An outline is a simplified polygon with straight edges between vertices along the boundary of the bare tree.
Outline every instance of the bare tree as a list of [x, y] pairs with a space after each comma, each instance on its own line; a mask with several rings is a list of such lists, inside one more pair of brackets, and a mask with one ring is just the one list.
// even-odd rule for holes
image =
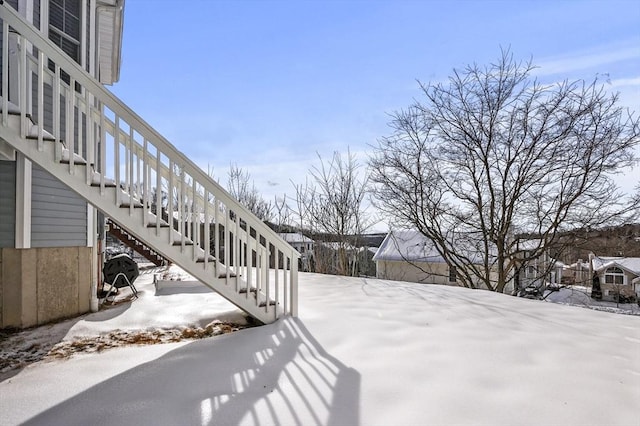
[[263, 199], [254, 184], [248, 171], [246, 171], [232, 163], [228, 175], [228, 186], [229, 193], [261, 220], [264, 221], [271, 221], [273, 218], [273, 204]]
[[274, 215], [274, 224], [277, 232], [285, 232], [293, 227], [293, 213], [291, 208], [288, 203], [286, 193], [281, 197], [274, 197], [273, 209]]
[[[612, 177], [636, 162], [634, 148], [640, 143], [638, 118], [619, 106], [617, 95], [608, 95], [598, 81], [565, 81], [554, 84], [543, 84], [531, 78], [532, 62], [516, 62], [509, 51], [503, 51], [497, 63], [484, 67], [471, 65], [460, 71], [455, 70], [447, 83], [419, 84], [424, 99], [392, 115], [391, 135], [380, 139], [370, 159], [376, 204], [400, 225], [416, 228], [433, 241], [438, 251], [450, 266], [455, 266], [463, 286], [482, 287], [501, 292], [522, 266], [546, 253], [552, 243], [556, 243], [560, 232], [580, 227], [595, 227], [627, 220], [638, 213], [638, 200], [620, 193]], [[524, 249], [522, 238], [529, 239]]]
[[[296, 198], [301, 228], [306, 228], [317, 234], [324, 234], [334, 239], [335, 250], [327, 250], [330, 246], [321, 247], [316, 243], [315, 253], [316, 271], [332, 272], [342, 275], [348, 275], [355, 272], [350, 266], [354, 261], [354, 257], [350, 250], [354, 243], [353, 238], [363, 233], [371, 224], [365, 207], [364, 198], [367, 193], [368, 175], [361, 172], [361, 166], [353, 154], [348, 150], [346, 158], [336, 151], [331, 160], [326, 164], [318, 154], [320, 164], [310, 169], [311, 180], [302, 185], [296, 185]], [[335, 251], [335, 256], [323, 256]]]

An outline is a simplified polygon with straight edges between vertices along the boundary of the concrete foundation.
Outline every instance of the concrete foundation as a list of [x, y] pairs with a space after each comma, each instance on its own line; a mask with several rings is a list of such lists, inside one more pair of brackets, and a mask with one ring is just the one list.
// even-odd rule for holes
[[25, 328], [50, 322], [58, 319], [70, 317], [88, 312], [90, 308], [92, 272], [92, 247], [60, 247], [58, 248], [40, 248], [22, 249], [6, 248], [0, 249], [0, 328]]

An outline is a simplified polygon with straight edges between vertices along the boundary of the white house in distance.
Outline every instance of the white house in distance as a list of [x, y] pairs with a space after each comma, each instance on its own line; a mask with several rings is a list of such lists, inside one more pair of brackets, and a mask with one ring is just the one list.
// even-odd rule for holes
[[299, 233], [279, 233], [278, 235], [289, 244], [300, 254], [301, 268], [303, 270], [309, 270], [312, 259], [314, 255], [314, 241], [310, 238], [298, 232]]
[[[560, 284], [562, 280], [563, 272], [565, 265], [551, 257], [547, 249], [541, 255], [529, 261], [524, 264], [520, 265], [518, 276], [514, 278], [517, 290], [525, 289], [530, 286], [543, 288], [548, 284]], [[523, 239], [518, 241], [518, 249], [521, 250], [524, 257], [529, 257], [531, 253], [539, 249], [543, 243], [537, 239]]]
[[[451, 285], [459, 285], [456, 268], [448, 265], [435, 248], [431, 240], [416, 230], [401, 230], [388, 233], [373, 258], [376, 264], [376, 276], [383, 279]], [[562, 264], [554, 261], [547, 254], [522, 266], [518, 277], [507, 285], [504, 292], [512, 292], [514, 285], [518, 284], [520, 288], [537, 283], [545, 284], [559, 282], [562, 275]], [[523, 242], [524, 250], [533, 241]], [[554, 262], [554, 268], [549, 268], [550, 262]]]
[[627, 298], [631, 297], [640, 298], [640, 258], [636, 257], [602, 257], [590, 255], [590, 263], [593, 276], [598, 278], [602, 292], [602, 300], [615, 301], [617, 295], [621, 295]]
[[399, 230], [388, 233], [373, 258], [376, 264], [376, 278], [401, 281], [418, 282], [434, 284], [458, 285], [455, 267], [449, 267], [434, 247], [432, 241], [418, 231], [412, 230]]

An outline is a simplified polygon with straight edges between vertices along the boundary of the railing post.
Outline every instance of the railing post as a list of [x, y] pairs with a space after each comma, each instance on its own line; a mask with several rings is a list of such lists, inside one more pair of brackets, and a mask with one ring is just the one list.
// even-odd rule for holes
[[291, 269], [290, 290], [291, 294], [290, 301], [290, 315], [294, 317], [298, 317], [298, 266], [295, 251], [292, 250], [291, 259]]
[[174, 221], [174, 208], [175, 210], [173, 195], [174, 197], [174, 171], [175, 165], [172, 158], [169, 158], [169, 172], [168, 177], [167, 212], [167, 216], [169, 224], [169, 245], [173, 245]]
[[43, 138], [44, 114], [44, 83], [43, 79], [44, 75], [44, 54], [42, 51], [38, 51], [38, 66], [37, 79], [38, 83], [37, 92], [37, 109], [38, 121], [37, 125], [38, 133], [38, 150], [42, 151], [44, 149]]
[[134, 152], [133, 148], [134, 142], [134, 130], [131, 124], [127, 123], [129, 126], [128, 151], [127, 160], [128, 167], [127, 172], [128, 187], [129, 195], [129, 212], [130, 216], [133, 216], [134, 210], [134, 195], [135, 191], [134, 184]]
[[[160, 231], [160, 224], [162, 220], [162, 173], [161, 152], [156, 148], [156, 199], [155, 201], [156, 207], [155, 213], [156, 217], [156, 235], [159, 235]], [[170, 223], [169, 221], [170, 219], [168, 218], [167, 222]]]
[[2, 21], [2, 77], [2, 122], [3, 126], [7, 126], [8, 122], [9, 96], [9, 82], [10, 78], [9, 73], [9, 26], [6, 21]]
[[74, 127], [74, 113], [75, 97], [73, 93], [73, 86], [75, 86], [75, 80], [71, 76], [70, 81], [70, 87], [66, 89], [66, 102], [65, 138], [68, 143], [69, 167], [69, 174], [75, 174], [75, 149], [76, 145]]
[[27, 108], [28, 104], [27, 99], [27, 78], [28, 74], [27, 69], [27, 62], [26, 41], [23, 37], [18, 35], [17, 38], [17, 47], [19, 54], [19, 97], [18, 104], [20, 109], [21, 137], [24, 138], [27, 136]]
[[[54, 68], [55, 72], [53, 86], [53, 131], [55, 142], [55, 160], [60, 161], [62, 156], [61, 135], [61, 109], [60, 105], [61, 97], [60, 83], [61, 79], [61, 71], [59, 65], [55, 63]], [[66, 109], [66, 102], [65, 107]]]

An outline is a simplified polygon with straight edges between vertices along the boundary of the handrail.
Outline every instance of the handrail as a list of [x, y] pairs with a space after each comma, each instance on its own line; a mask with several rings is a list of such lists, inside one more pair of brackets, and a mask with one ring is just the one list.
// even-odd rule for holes
[[[24, 21], [22, 17], [9, 6], [0, 3], [0, 18], [7, 21], [12, 28], [25, 37], [35, 46], [46, 53], [47, 57], [52, 60], [64, 70], [73, 76], [74, 80], [105, 105], [116, 115], [123, 118], [130, 126], [146, 140], [152, 142], [157, 149], [167, 156], [178, 162], [191, 177], [223, 203], [228, 206], [243, 217], [254, 217], [253, 213], [235, 199], [221, 186], [167, 140], [116, 96], [99, 83], [84, 69], [61, 52], [59, 48], [33, 27]], [[278, 236], [279, 235], [260, 220], [251, 221], [251, 226], [261, 235], [268, 239], [271, 244], [284, 253], [291, 253], [291, 247]], [[300, 255], [296, 253], [292, 254], [296, 257]]]

